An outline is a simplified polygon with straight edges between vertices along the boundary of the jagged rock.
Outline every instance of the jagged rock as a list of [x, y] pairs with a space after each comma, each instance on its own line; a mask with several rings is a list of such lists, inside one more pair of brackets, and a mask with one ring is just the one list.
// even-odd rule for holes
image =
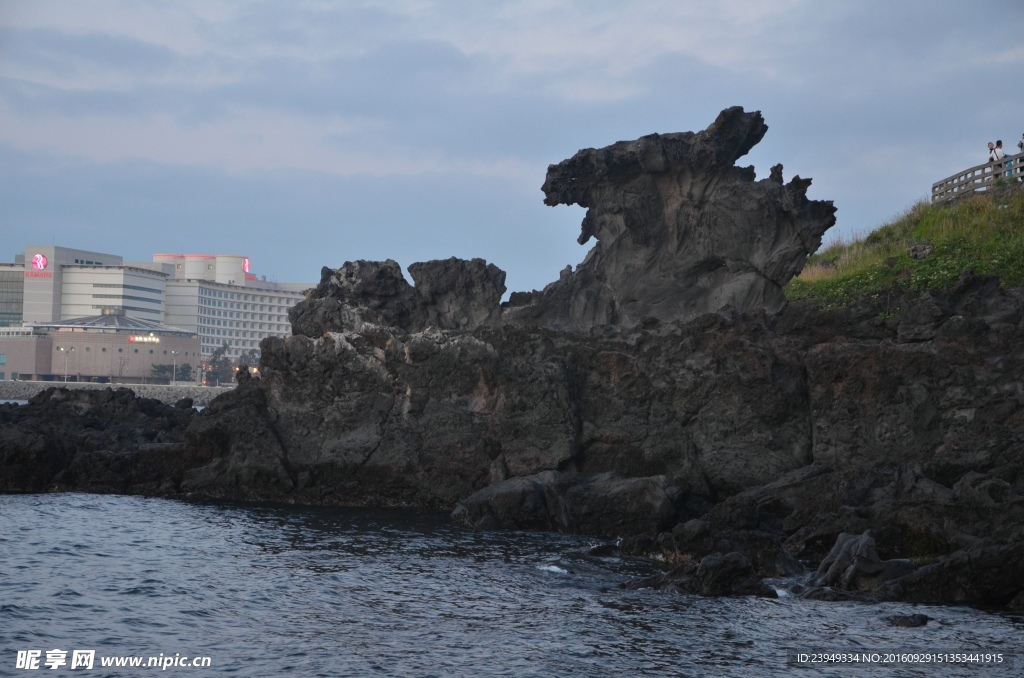
[[930, 619], [927, 615], [921, 614], [913, 614], [909, 615], [892, 615], [885, 617], [886, 622], [891, 626], [895, 627], [912, 628], [918, 628], [926, 625]]
[[590, 476], [547, 471], [536, 475], [513, 478], [491, 485], [471, 495], [458, 504], [453, 514], [455, 520], [475, 527], [489, 529], [513, 529], [540, 528], [608, 536], [630, 535], [643, 532], [655, 532], [677, 521], [680, 492], [662, 476], [642, 478], [622, 478], [612, 473]]
[[702, 559], [695, 573], [695, 577], [699, 583], [701, 595], [753, 595], [761, 597], [776, 598], [777, 594], [772, 588], [759, 580], [751, 563], [742, 553], [735, 552], [724, 554], [718, 553], [709, 555]]
[[265, 392], [258, 387], [259, 380], [246, 379], [234, 390], [214, 400], [201, 416], [194, 419], [185, 433], [188, 448], [202, 463], [194, 464], [183, 473], [179, 483], [181, 492], [209, 497], [253, 501], [287, 501], [290, 495], [301, 487], [298, 470], [290, 464], [288, 452], [267, 409]]
[[579, 243], [596, 236], [598, 243], [575, 270], [568, 266], [543, 292], [513, 293], [502, 314], [498, 304], [505, 290], [503, 271], [478, 259], [434, 261], [409, 266], [416, 287], [407, 284], [396, 262], [349, 262], [337, 270], [323, 269], [319, 287], [291, 311], [293, 332], [315, 338], [326, 332], [352, 330], [364, 323], [389, 326], [413, 333], [431, 327], [465, 331], [499, 321], [579, 332], [610, 326], [628, 327], [690, 319], [720, 310], [780, 312], [786, 302], [781, 288], [802, 269], [807, 257], [816, 250], [825, 231], [835, 223], [833, 203], [806, 199], [810, 181], [796, 177], [784, 185], [781, 166], [773, 166], [769, 178], [756, 182], [753, 167], [739, 168], [733, 164], [761, 140], [768, 128], [760, 115], [736, 107], [725, 110], [709, 128], [700, 133], [655, 134], [603, 148], [582, 150], [572, 158], [550, 168], [543, 188], [547, 205], [578, 204], [588, 208]]
[[194, 409], [175, 407], [149, 398], [138, 398], [126, 388], [96, 390], [51, 388], [34, 395], [28, 405], [0, 407], [0, 492], [37, 492], [56, 489], [109, 492], [127, 491], [146, 492], [173, 491], [182, 470], [196, 459], [184, 450], [184, 432], [195, 413]]
[[687, 563], [668, 572], [623, 584], [621, 588], [634, 589], [652, 588], [670, 590], [678, 593], [708, 596], [754, 596], [770, 598], [777, 598], [778, 594], [769, 586], [758, 579], [750, 562], [744, 554], [738, 552], [722, 553], [716, 552], [705, 557], [697, 564]]
[[905, 576], [886, 582], [880, 590], [884, 597], [921, 603], [953, 603], [1000, 606], [1010, 604], [1024, 592], [1024, 581], [1020, 576], [1024, 569], [1024, 540], [1009, 544], [983, 544], [956, 552], [932, 564], [926, 565]]
[[821, 562], [813, 582], [814, 586], [829, 586], [846, 590], [859, 590], [864, 591], [876, 588], [881, 583], [904, 575], [916, 568], [910, 560], [897, 560], [883, 561], [876, 552], [874, 536], [870, 529], [860, 535], [841, 533], [838, 537], [836, 543], [829, 555]]
[[414, 264], [408, 268], [416, 286], [409, 285], [396, 261], [375, 262], [361, 261], [347, 262], [339, 269], [322, 268], [320, 284], [289, 312], [293, 333], [316, 338], [325, 333], [357, 330], [364, 324], [380, 325], [414, 333], [429, 328], [466, 331], [497, 320], [500, 315], [500, 300], [505, 291], [505, 272], [481, 259], [463, 260], [451, 258]]
[[758, 576], [793, 576], [804, 570], [799, 562], [784, 550], [781, 538], [781, 525], [777, 518], [763, 511], [749, 496], [745, 497], [741, 494], [716, 505], [700, 519], [693, 519], [677, 525], [671, 533], [659, 536], [659, 549], [664, 556], [670, 559], [677, 554], [684, 554], [693, 558], [702, 558], [712, 553], [738, 551], [746, 554], [752, 563]]
[[783, 185], [781, 166], [775, 166], [769, 178], [756, 182], [753, 167], [739, 168], [733, 164], [761, 140], [768, 128], [760, 114], [737, 107], [724, 110], [706, 131], [695, 133], [655, 134], [597, 149], [583, 149], [572, 158], [549, 168], [544, 187], [546, 205], [578, 204], [588, 209], [578, 242], [598, 241], [583, 263], [540, 292], [510, 300], [505, 319], [576, 331], [611, 325], [634, 327], [650, 316], [663, 322], [688, 319], [729, 308], [744, 312], [761, 308], [776, 314], [786, 303], [781, 287], [802, 269], [807, 257], [819, 247], [823, 233], [836, 222], [832, 202], [806, 200], [810, 180], [797, 178]]
[[384, 262], [370, 262], [366, 261], [346, 262], [342, 267], [335, 270], [325, 267], [321, 270], [321, 281], [313, 291], [307, 293], [307, 298], [291, 309], [289, 315], [293, 334], [317, 338], [326, 332], [357, 328], [364, 323], [403, 327], [414, 321], [416, 308], [414, 296], [397, 262], [390, 259]]
[[409, 272], [414, 281], [416, 294], [421, 303], [423, 327], [436, 327], [443, 330], [472, 330], [485, 324], [495, 322], [501, 315], [500, 303], [505, 290], [505, 273], [492, 264], [488, 264], [481, 259], [467, 261], [451, 258], [447, 260], [437, 260], [409, 265]]

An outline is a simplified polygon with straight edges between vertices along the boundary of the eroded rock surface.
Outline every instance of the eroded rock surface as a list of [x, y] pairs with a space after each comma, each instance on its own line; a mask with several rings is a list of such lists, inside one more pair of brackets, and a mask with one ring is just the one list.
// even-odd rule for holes
[[99, 390], [51, 388], [35, 395], [26, 406], [0, 404], [0, 492], [38, 492], [56, 490], [175, 494], [184, 469], [207, 462], [184, 448], [184, 432], [195, 413], [190, 400], [184, 400], [176, 407], [148, 398], [138, 398], [131, 390], [124, 388]]
[[665, 321], [684, 320], [729, 308], [741, 312], [763, 309], [775, 314], [786, 305], [782, 287], [802, 269], [807, 257], [819, 247], [823, 233], [836, 222], [832, 202], [807, 200], [806, 193], [811, 181], [796, 177], [784, 185], [781, 165], [773, 168], [769, 177], [756, 182], [754, 167], [737, 167], [734, 163], [762, 139], [768, 128], [760, 114], [736, 107], [724, 110], [710, 127], [700, 133], [655, 134], [597, 149], [584, 149], [568, 160], [550, 167], [543, 187], [546, 205], [577, 204], [587, 208], [579, 241], [583, 245], [593, 238], [598, 240], [584, 262], [539, 293], [514, 296], [505, 316], [511, 320], [578, 332], [609, 325], [633, 327], [650, 317]]
[[320, 283], [304, 302], [293, 308], [290, 315], [293, 333], [316, 338], [326, 332], [356, 329], [365, 323], [387, 326], [406, 331], [418, 331], [430, 327], [442, 330], [472, 330], [499, 317], [501, 298], [505, 291], [505, 272], [481, 259], [463, 260], [453, 258], [413, 264], [409, 268], [415, 287], [406, 281], [398, 263], [392, 260], [381, 262], [360, 261], [348, 262], [338, 269], [322, 268]]
[[734, 163], [762, 139], [768, 128], [760, 114], [736, 107], [724, 110], [706, 131], [651, 135], [599, 149], [584, 149], [568, 160], [550, 167], [543, 188], [547, 205], [578, 204], [587, 208], [579, 243], [598, 240], [583, 262], [540, 291], [513, 294], [502, 310], [500, 300], [505, 291], [503, 271], [478, 259], [434, 261], [414, 264], [409, 269], [415, 284], [409, 285], [396, 262], [349, 262], [337, 270], [323, 269], [321, 282], [309, 299], [292, 310], [293, 332], [315, 338], [324, 332], [350, 330], [365, 322], [413, 332], [432, 327], [444, 330], [469, 330], [499, 322], [581, 333], [612, 326], [629, 328], [654, 322], [669, 323], [723, 310], [779, 312], [785, 305], [783, 286], [802, 269], [807, 257], [819, 247], [823, 233], [835, 223], [835, 209], [830, 201], [812, 201], [805, 197], [811, 180], [797, 177], [783, 184], [781, 164], [773, 167], [768, 177], [757, 182], [753, 167], [737, 167]]
[[753, 596], [769, 598], [778, 598], [776, 591], [759, 579], [755, 570], [749, 560], [742, 552], [735, 552], [728, 553], [713, 553], [703, 558], [700, 563], [685, 563], [667, 572], [627, 583], [622, 587], [630, 589], [652, 588], [668, 590], [683, 594], [693, 594], [705, 596]]

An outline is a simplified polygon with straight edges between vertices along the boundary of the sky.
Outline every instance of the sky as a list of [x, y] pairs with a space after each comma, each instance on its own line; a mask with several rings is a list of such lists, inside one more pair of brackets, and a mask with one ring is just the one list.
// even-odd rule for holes
[[0, 260], [9, 262], [29, 244], [48, 244], [123, 255], [127, 261], [149, 261], [155, 252], [243, 254], [252, 259], [253, 272], [281, 282], [318, 282], [322, 265], [336, 268], [346, 261], [395, 259], [403, 266], [440, 257], [483, 258], [506, 271], [509, 291], [539, 289], [582, 260], [590, 246], [575, 243], [585, 210], [577, 206], [545, 207], [541, 190], [547, 168], [584, 149], [650, 134], [703, 130], [729, 105], [761, 111], [769, 127], [765, 139], [737, 164], [755, 166], [759, 180], [781, 161], [786, 182], [796, 175], [813, 178], [808, 198], [835, 201], [838, 220], [825, 242], [864, 235], [929, 195], [932, 183], [987, 160], [987, 142], [999, 139], [1014, 153], [1024, 127], [1024, 2], [916, 0], [669, 0], [377, 1], [79, 0], [0, 0]]

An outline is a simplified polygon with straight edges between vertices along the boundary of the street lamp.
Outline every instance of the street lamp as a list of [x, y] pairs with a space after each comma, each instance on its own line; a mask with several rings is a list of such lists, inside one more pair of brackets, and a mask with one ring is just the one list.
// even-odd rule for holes
[[68, 382], [68, 354], [75, 351], [74, 347], [67, 348], [63, 347], [58, 347], [58, 350], [65, 354], [64, 384]]
[[173, 357], [173, 362], [171, 380], [171, 385], [175, 385], [176, 375], [176, 357], [179, 353], [179, 351], [172, 350], [171, 353]]

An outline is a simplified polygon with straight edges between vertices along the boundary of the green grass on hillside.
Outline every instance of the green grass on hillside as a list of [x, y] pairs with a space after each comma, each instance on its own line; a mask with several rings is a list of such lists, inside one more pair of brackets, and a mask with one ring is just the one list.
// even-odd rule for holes
[[[802, 273], [788, 284], [785, 294], [792, 300], [809, 299], [826, 308], [839, 308], [861, 297], [876, 297], [894, 292], [950, 288], [967, 269], [979, 274], [998, 275], [1004, 287], [1024, 286], [1024, 190], [1009, 194], [977, 195], [952, 206], [934, 206], [922, 201], [891, 222], [852, 243], [839, 242], [810, 257]], [[924, 259], [912, 259], [908, 253], [910, 247], [919, 244], [932, 246], [932, 253]]]

